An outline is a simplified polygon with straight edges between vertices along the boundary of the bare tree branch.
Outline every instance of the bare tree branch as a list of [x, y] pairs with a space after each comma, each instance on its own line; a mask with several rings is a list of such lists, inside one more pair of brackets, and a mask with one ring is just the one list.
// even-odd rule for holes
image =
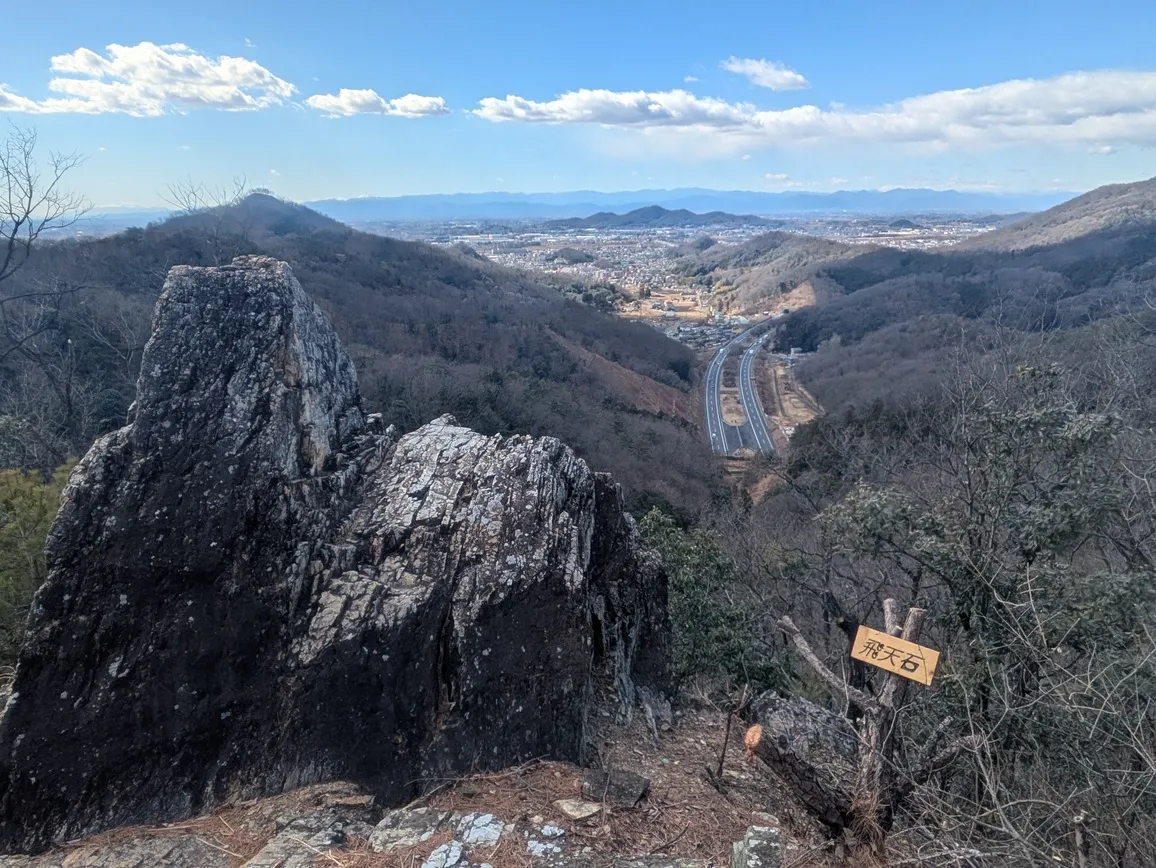
[[[36, 158], [37, 135], [35, 130], [12, 126], [8, 136], [0, 145], [0, 285], [24, 266], [44, 234], [62, 230], [74, 225], [89, 209], [88, 203], [80, 196], [62, 189], [62, 181], [67, 173], [82, 164], [82, 158], [75, 154], [48, 153], [46, 166], [42, 168]], [[0, 307], [7, 301], [0, 293]]]

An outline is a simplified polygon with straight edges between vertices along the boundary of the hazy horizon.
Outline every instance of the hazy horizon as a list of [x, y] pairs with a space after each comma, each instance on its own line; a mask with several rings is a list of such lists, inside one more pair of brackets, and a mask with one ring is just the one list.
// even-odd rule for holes
[[[734, 188], [716, 188], [699, 186], [610, 189], [496, 190], [463, 190], [393, 194], [366, 193], [349, 196], [324, 195], [310, 199], [296, 199], [281, 195], [275, 187], [264, 183], [253, 183], [248, 190], [265, 190], [281, 198], [302, 204], [322, 202], [352, 202], [363, 200], [447, 199], [456, 197], [493, 198], [497, 201], [504, 197], [573, 197], [586, 195], [598, 197], [618, 197], [684, 193], [781, 197], [806, 196], [831, 197], [843, 194], [933, 193], [946, 195], [961, 194], [970, 196], [999, 198], [1044, 197], [1061, 200], [1081, 195], [1089, 190], [973, 190], [950, 187], [913, 187], [847, 188], [835, 190], [804, 189], [776, 191]], [[169, 211], [174, 210], [172, 205], [164, 200], [161, 192], [150, 202], [129, 202], [93, 203], [91, 211], [112, 210]]]

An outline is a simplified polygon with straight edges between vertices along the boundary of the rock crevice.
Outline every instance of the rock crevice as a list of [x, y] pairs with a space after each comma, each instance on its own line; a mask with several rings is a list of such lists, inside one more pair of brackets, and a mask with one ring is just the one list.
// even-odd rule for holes
[[327, 321], [282, 262], [250, 256], [220, 268], [173, 268], [161, 296], [128, 426], [98, 440], [73, 473], [49, 541], [50, 576], [36, 597], [12, 695], [0, 726], [0, 848], [28, 852], [115, 825], [176, 820], [228, 801], [342, 777], [365, 784], [387, 805], [405, 801], [432, 780], [541, 756], [578, 760], [592, 679], [606, 660], [617, 666], [616, 683], [662, 691], [669, 688], [669, 636], [665, 577], [655, 556], [643, 547], [617, 487], [552, 438], [485, 437], [443, 417], [403, 437], [362, 412], [354, 367]]

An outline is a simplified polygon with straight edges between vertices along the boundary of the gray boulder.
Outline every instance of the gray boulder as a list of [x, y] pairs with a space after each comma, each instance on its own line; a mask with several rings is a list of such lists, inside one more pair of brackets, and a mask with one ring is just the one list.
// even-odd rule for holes
[[732, 853], [732, 868], [780, 868], [782, 861], [782, 845], [780, 832], [776, 827], [749, 827], [741, 841], [735, 842]]
[[363, 413], [353, 366], [326, 320], [283, 263], [254, 256], [220, 268], [173, 268], [158, 305], [129, 424], [99, 440], [74, 470], [49, 540], [50, 576], [36, 596], [11, 698], [0, 724], [0, 849], [25, 853], [116, 825], [175, 821], [229, 802], [341, 777], [366, 785], [384, 806], [407, 802], [428, 781], [544, 756], [577, 761], [595, 673], [609, 664], [623, 690], [669, 690], [669, 633], [665, 577], [655, 556], [643, 547], [617, 487], [552, 438], [485, 437], [445, 417], [401, 438]]

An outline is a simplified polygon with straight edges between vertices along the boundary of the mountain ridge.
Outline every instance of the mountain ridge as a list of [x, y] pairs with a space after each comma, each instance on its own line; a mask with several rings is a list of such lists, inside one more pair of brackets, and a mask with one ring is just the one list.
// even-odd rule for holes
[[[535, 193], [498, 192], [417, 194], [382, 196], [330, 197], [306, 201], [304, 205], [333, 218], [348, 223], [491, 219], [565, 219], [586, 217], [601, 211], [629, 211], [653, 206], [699, 213], [717, 211], [764, 216], [816, 213], [910, 214], [945, 213], [998, 213], [1037, 212], [1056, 205], [1078, 194], [1042, 192], [988, 193], [920, 188], [895, 188], [888, 190], [849, 190], [830, 192], [717, 190], [698, 187], [605, 192], [585, 190]], [[81, 223], [104, 231], [164, 219], [174, 212], [164, 207], [111, 206], [95, 208]]]
[[1156, 221], [1156, 177], [1142, 181], [1102, 186], [1024, 219], [969, 240], [957, 247], [963, 249], [1010, 251], [1059, 244], [1085, 235], [1125, 228], [1129, 225]]
[[779, 222], [751, 215], [738, 215], [720, 211], [696, 213], [686, 209], [668, 209], [658, 205], [652, 205], [621, 213], [601, 211], [584, 218], [570, 218], [552, 221], [547, 224], [548, 228], [569, 229], [589, 228], [596, 229], [671, 228], [675, 227], [686, 228], [717, 226], [777, 226]]
[[[60, 317], [85, 322], [93, 315], [142, 319], [159, 292], [164, 273], [172, 264], [215, 265], [247, 253], [270, 256], [289, 263], [330, 318], [357, 365], [362, 392], [371, 408], [405, 431], [448, 412], [483, 433], [553, 435], [573, 446], [596, 469], [614, 471], [638, 509], [660, 502], [692, 512], [709, 500], [719, 480], [696, 426], [667, 412], [656, 414], [638, 406], [630, 372], [689, 394], [698, 377], [695, 353], [650, 326], [613, 317], [571, 297], [571, 282], [510, 269], [470, 253], [356, 231], [305, 207], [255, 193], [237, 206], [186, 215], [107, 237], [48, 245], [18, 280], [36, 281], [48, 270], [63, 277], [79, 275], [99, 288], [92, 300], [67, 298]], [[94, 358], [109, 351], [65, 331], [77, 353], [91, 353], [106, 405], [99, 430], [85, 431], [89, 441], [123, 421], [136, 372], [128, 370], [114, 380]], [[605, 359], [598, 369], [555, 339], [555, 334]], [[11, 359], [0, 371], [0, 380], [22, 376]], [[621, 376], [604, 376], [610, 364], [622, 367]]]
[[579, 191], [551, 193], [458, 193], [315, 200], [305, 204], [344, 222], [471, 219], [538, 219], [583, 217], [602, 210], [631, 210], [651, 206], [702, 212], [718, 211], [770, 215], [801, 213], [975, 213], [1039, 211], [1070, 198], [1073, 193], [1010, 193], [1002, 194], [907, 188], [829, 192], [713, 190], [705, 188], [676, 188], [672, 189], [611, 192]]

